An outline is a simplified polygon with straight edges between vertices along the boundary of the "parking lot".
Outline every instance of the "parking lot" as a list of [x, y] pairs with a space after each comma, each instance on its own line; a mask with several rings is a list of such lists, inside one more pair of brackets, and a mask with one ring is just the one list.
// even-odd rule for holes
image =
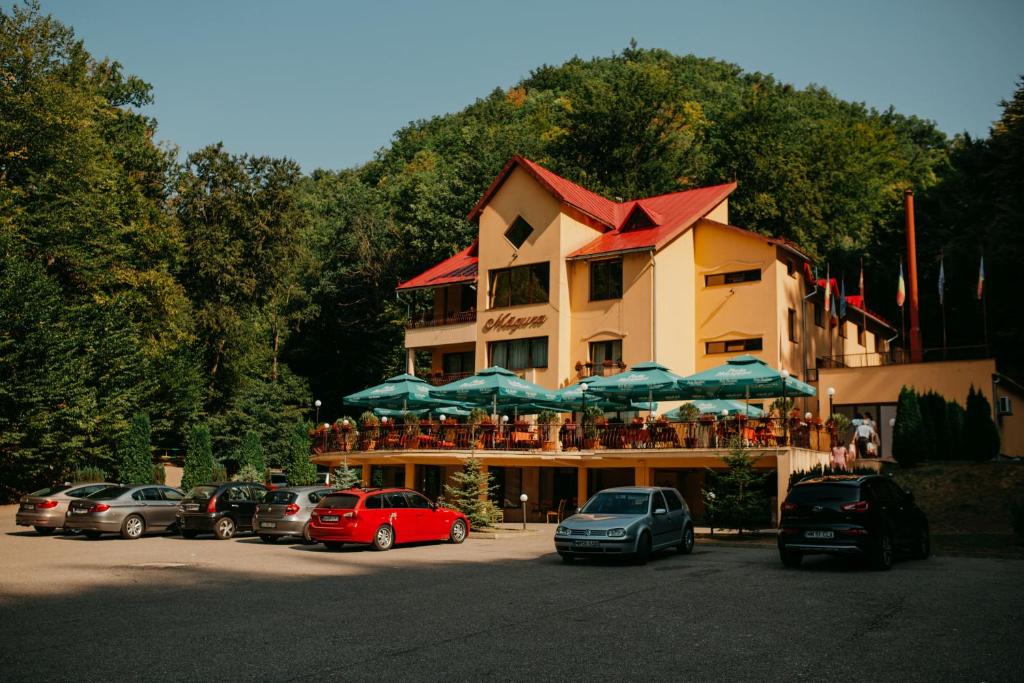
[[158, 536], [132, 541], [61, 536], [41, 537], [13, 525], [14, 507], [0, 507], [0, 672], [4, 680], [74, 679], [79, 680], [271, 680], [362, 679], [418, 680], [521, 679], [791, 680], [796, 679], [1019, 680], [1024, 604], [1024, 565], [1020, 561], [936, 557], [924, 562], [903, 561], [888, 573], [867, 572], [834, 560], [811, 558], [801, 570], [783, 570], [773, 549], [700, 543], [691, 557], [664, 553], [642, 567], [611, 563], [563, 565], [553, 552], [549, 530], [498, 540], [471, 539], [460, 546], [445, 544], [399, 547], [385, 554], [349, 548], [339, 552], [284, 542], [269, 546], [248, 535], [229, 541]]

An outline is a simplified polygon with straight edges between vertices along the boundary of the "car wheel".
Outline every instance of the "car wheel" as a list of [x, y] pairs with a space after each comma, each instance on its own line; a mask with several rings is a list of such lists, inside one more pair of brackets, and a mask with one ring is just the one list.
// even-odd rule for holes
[[121, 528], [120, 534], [123, 539], [134, 540], [139, 538], [145, 533], [145, 522], [139, 515], [129, 515], [124, 521]]
[[84, 530], [84, 535], [88, 538], [93, 540], [101, 538], [102, 532], [95, 530]]
[[274, 544], [277, 540], [275, 536], [270, 535], [266, 534], [262, 534], [258, 536], [262, 542], [268, 544]]
[[325, 541], [324, 546], [330, 551], [337, 551], [342, 549], [345, 543], [341, 542]]
[[375, 550], [382, 551], [387, 551], [394, 545], [394, 535], [393, 528], [388, 525], [381, 525], [374, 534], [372, 545]]
[[794, 568], [799, 567], [804, 556], [800, 553], [795, 551], [790, 551], [780, 548], [779, 551], [781, 561], [784, 566], [788, 568]]
[[693, 527], [688, 525], [684, 528], [682, 540], [678, 547], [678, 551], [682, 554], [688, 554], [692, 553], [695, 541], [695, 539]]
[[575, 558], [572, 554], [563, 552], [559, 552], [561, 559], [564, 563], [570, 564], [574, 562]]
[[893, 547], [892, 536], [888, 531], [882, 533], [871, 557], [871, 565], [873, 569], [880, 570], [888, 570], [892, 567], [894, 551]]
[[197, 537], [198, 533], [196, 530], [181, 529], [180, 532], [181, 536], [185, 539], [193, 539]]
[[466, 524], [462, 519], [457, 519], [451, 526], [449, 537], [450, 542], [454, 544], [461, 544], [466, 539], [467, 533]]
[[930, 542], [930, 534], [927, 526], [923, 526], [919, 535], [918, 540], [913, 549], [913, 556], [917, 559], [927, 559], [931, 555]]
[[648, 532], [644, 531], [639, 538], [636, 552], [634, 558], [635, 565], [643, 565], [647, 563], [651, 554], [652, 546], [651, 538]]
[[36, 526], [34, 528], [36, 532], [40, 535], [45, 536], [52, 535], [56, 529], [52, 527], [48, 527]]
[[232, 538], [235, 534], [236, 530], [236, 526], [234, 520], [229, 517], [221, 517], [216, 523], [214, 527], [215, 536], [219, 539], [224, 540]]

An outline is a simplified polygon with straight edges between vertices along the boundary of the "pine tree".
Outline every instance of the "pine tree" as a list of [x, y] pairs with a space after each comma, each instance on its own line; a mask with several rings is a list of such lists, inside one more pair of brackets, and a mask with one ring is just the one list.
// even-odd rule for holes
[[898, 399], [896, 420], [893, 432], [893, 456], [901, 466], [910, 467], [922, 461], [924, 446], [922, 431], [922, 420], [920, 406], [917, 393], [913, 388], [902, 386]]
[[702, 491], [707, 517], [714, 527], [735, 529], [739, 532], [755, 529], [758, 525], [769, 513], [769, 504], [763, 489], [765, 476], [756, 472], [754, 466], [756, 458], [747, 454], [740, 446], [739, 441], [734, 439], [730, 446], [730, 452], [722, 458], [727, 467], [726, 472], [717, 472], [709, 471], [708, 486]]
[[181, 488], [187, 491], [196, 486], [209, 483], [215, 478], [215, 464], [213, 459], [211, 437], [209, 429], [205, 424], [199, 424], [190, 428], [186, 442], [186, 451]]
[[361, 472], [355, 468], [348, 467], [346, 462], [332, 471], [332, 487], [339, 490], [344, 490], [358, 487], [362, 485]]
[[483, 472], [479, 461], [475, 458], [468, 458], [462, 471], [454, 473], [451, 477], [452, 483], [444, 486], [447, 504], [466, 515], [473, 529], [491, 526], [497, 518], [497, 510], [490, 497], [498, 489], [492, 474]]
[[236, 462], [240, 470], [250, 467], [253, 471], [260, 472], [260, 478], [254, 481], [261, 481], [266, 468], [265, 458], [260, 436], [256, 431], [251, 431], [246, 433], [242, 443], [236, 452], [235, 457]]
[[966, 454], [970, 460], [985, 461], [995, 458], [999, 454], [1000, 440], [998, 430], [992, 419], [991, 406], [983, 393], [972, 386], [968, 393], [964, 429], [964, 445]]
[[133, 416], [131, 424], [126, 434], [122, 437], [117, 450], [117, 473], [118, 481], [123, 484], [149, 484], [154, 483], [154, 473], [151, 452], [151, 429], [149, 417], [142, 412]]
[[964, 446], [964, 433], [965, 413], [964, 409], [959, 403], [954, 400], [949, 400], [946, 405], [946, 420], [949, 433], [949, 459], [954, 460], [963, 459], [965, 451]]
[[316, 466], [309, 460], [309, 440], [307, 434], [307, 426], [301, 422], [296, 422], [289, 436], [287, 444], [288, 449], [284, 469], [287, 475], [287, 481], [290, 486], [303, 486], [315, 484], [316, 479]]

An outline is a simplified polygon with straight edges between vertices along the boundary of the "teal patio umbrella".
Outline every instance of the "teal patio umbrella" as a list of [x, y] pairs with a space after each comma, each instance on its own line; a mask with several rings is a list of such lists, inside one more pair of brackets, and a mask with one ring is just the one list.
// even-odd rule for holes
[[[764, 417], [764, 410], [755, 406], [751, 406], [739, 401], [728, 399], [713, 399], [711, 400], [700, 400], [691, 402], [701, 414], [712, 414], [720, 417], [724, 409], [728, 415], [737, 415], [742, 414], [754, 418]], [[680, 419], [680, 407], [663, 414], [665, 418], [671, 421]]]
[[494, 414], [498, 415], [498, 406], [509, 407], [528, 405], [553, 405], [558, 403], [558, 396], [553, 392], [520, 378], [510, 371], [499, 366], [492, 366], [473, 375], [443, 386], [431, 388], [431, 395], [438, 399], [491, 408]]
[[449, 405], [453, 403], [433, 396], [431, 391], [432, 387], [424, 380], [409, 374], [401, 374], [388, 379], [383, 383], [356, 393], [343, 397], [344, 404], [364, 407], [406, 411], [435, 408]]
[[781, 372], [768, 366], [766, 362], [752, 355], [744, 354], [731, 359], [723, 365], [680, 379], [678, 386], [682, 399], [738, 399], [815, 396], [817, 391], [809, 385], [790, 376], [783, 377]]
[[593, 383], [588, 385], [595, 394], [614, 401], [646, 400], [649, 405], [656, 400], [678, 400], [686, 398], [681, 391], [678, 383], [682, 378], [671, 371], [665, 366], [652, 361], [636, 364], [630, 369], [618, 374], [594, 379]]
[[588, 407], [595, 406], [607, 412], [617, 412], [633, 410], [657, 410], [657, 404], [627, 400], [612, 400], [592, 391], [593, 383], [606, 378], [600, 377], [594, 377], [585, 379], [555, 391], [562, 405], [561, 412], [582, 410], [584, 406], [583, 390], [581, 385], [587, 384], [588, 389], [585, 403]]

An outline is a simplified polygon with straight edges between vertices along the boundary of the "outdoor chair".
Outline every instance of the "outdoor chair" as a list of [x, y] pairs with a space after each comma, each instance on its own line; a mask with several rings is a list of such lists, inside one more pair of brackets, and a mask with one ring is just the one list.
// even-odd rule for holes
[[566, 499], [561, 499], [556, 510], [548, 510], [546, 513], [546, 523], [551, 523], [553, 515], [555, 518], [555, 522], [559, 523], [562, 521], [566, 504]]

